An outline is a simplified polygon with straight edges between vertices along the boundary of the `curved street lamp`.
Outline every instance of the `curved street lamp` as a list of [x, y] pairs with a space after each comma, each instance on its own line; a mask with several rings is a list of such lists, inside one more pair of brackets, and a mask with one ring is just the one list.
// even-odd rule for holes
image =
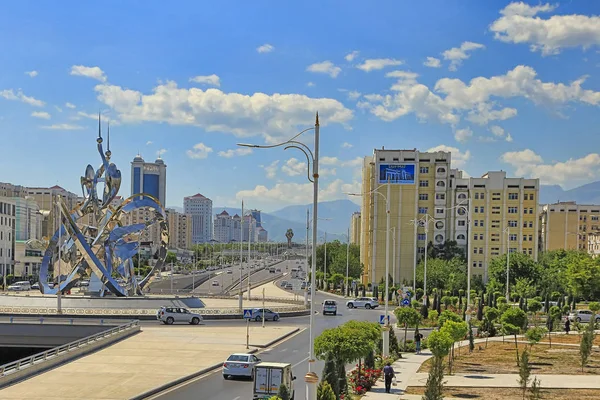
[[[292, 148], [299, 150], [305, 155], [308, 163], [307, 175], [307, 179], [313, 183], [313, 228], [312, 237], [313, 241], [311, 273], [311, 292], [309, 330], [309, 350], [308, 371], [305, 376], [305, 380], [307, 387], [307, 399], [316, 399], [316, 393], [318, 377], [312, 369], [314, 362], [314, 343], [313, 336], [314, 314], [315, 273], [316, 269], [316, 252], [317, 232], [318, 210], [318, 183], [319, 175], [318, 171], [319, 151], [319, 130], [320, 130], [318, 113], [317, 111], [314, 127], [308, 128], [303, 130], [288, 140], [274, 145], [262, 145], [238, 143], [238, 146], [265, 149], [274, 148], [283, 146], [285, 150]], [[314, 143], [314, 152], [305, 144], [296, 140], [301, 135], [306, 132], [313, 130], [315, 134]], [[312, 177], [310, 173], [311, 161], [312, 163]]]

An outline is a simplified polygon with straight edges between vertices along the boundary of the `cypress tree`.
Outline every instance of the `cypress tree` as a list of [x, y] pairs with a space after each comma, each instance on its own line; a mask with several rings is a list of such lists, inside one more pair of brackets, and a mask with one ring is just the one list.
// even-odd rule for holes
[[322, 381], [329, 383], [337, 398], [339, 394], [339, 389], [338, 368], [336, 365], [335, 359], [330, 355], [328, 355], [325, 361], [322, 377]]
[[441, 315], [441, 297], [438, 293], [437, 300], [437, 309], [438, 315]]
[[480, 322], [483, 318], [483, 306], [481, 298], [479, 298], [478, 307], [477, 316], [477, 318]]

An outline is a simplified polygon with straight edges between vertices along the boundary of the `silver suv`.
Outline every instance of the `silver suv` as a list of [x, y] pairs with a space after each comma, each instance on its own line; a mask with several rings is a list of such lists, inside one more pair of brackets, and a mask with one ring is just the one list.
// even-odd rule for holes
[[[567, 318], [571, 321], [576, 322], [580, 322], [589, 323], [595, 314], [592, 311], [588, 310], [576, 310], [578, 311], [570, 312]], [[595, 320], [596, 322], [600, 322], [600, 315], [596, 315]]]
[[163, 307], [158, 310], [157, 315], [157, 319], [164, 324], [171, 325], [176, 322], [183, 322], [195, 325], [197, 325], [204, 320], [202, 316], [198, 314], [190, 312], [187, 308], [173, 307]]
[[375, 298], [364, 297], [360, 297], [353, 300], [348, 301], [345, 305], [349, 308], [363, 308], [370, 309], [375, 308], [379, 306], [378, 300]]

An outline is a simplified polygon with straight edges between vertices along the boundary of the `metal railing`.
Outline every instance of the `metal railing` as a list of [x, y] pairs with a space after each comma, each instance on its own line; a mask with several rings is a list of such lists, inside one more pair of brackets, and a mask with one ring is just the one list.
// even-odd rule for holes
[[135, 320], [127, 323], [107, 330], [54, 348], [49, 350], [32, 355], [0, 366], [0, 384], [2, 383], [1, 378], [48, 360], [54, 359], [60, 356], [102, 340], [106, 338], [135, 328], [139, 328], [139, 321]]
[[44, 324], [77, 325], [83, 325], [87, 326], [92, 325], [108, 325], [110, 326], [123, 324], [123, 319], [117, 320], [113, 320], [109, 318], [105, 319], [82, 318], [68, 318], [57, 316], [43, 316], [39, 317], [23, 316], [11, 316], [7, 317], [0, 317], [0, 324], [6, 323], [11, 324]]

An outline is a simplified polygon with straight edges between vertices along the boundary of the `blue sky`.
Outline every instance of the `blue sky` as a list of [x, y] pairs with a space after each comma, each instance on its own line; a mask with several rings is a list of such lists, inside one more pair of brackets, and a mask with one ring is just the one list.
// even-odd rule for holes
[[125, 175], [120, 195], [129, 196], [129, 163], [139, 151], [148, 162], [161, 154], [168, 166], [167, 206], [181, 206], [183, 197], [199, 192], [212, 199], [214, 205], [237, 205], [243, 197], [248, 205], [269, 211], [291, 204], [310, 203], [312, 194], [306, 179], [303, 154], [279, 149], [240, 152], [236, 142], [275, 143], [313, 124], [316, 110], [321, 114], [322, 200], [345, 198], [343, 192], [360, 190], [360, 158], [372, 153], [373, 148], [452, 149], [454, 163], [473, 177], [495, 169], [505, 169], [513, 176], [541, 177], [541, 182], [571, 188], [600, 178], [600, 123], [600, 7], [597, 2], [524, 3], [497, 1], [442, 0], [413, 2], [337, 2], [240, 2], [236, 3], [107, 1], [101, 3], [64, 1], [59, 8], [50, 2], [24, 1], [0, 4], [0, 181], [32, 186], [60, 185], [79, 194], [78, 180], [87, 164], [99, 165], [94, 138], [97, 130], [94, 116], [100, 109], [111, 121], [113, 160]]

